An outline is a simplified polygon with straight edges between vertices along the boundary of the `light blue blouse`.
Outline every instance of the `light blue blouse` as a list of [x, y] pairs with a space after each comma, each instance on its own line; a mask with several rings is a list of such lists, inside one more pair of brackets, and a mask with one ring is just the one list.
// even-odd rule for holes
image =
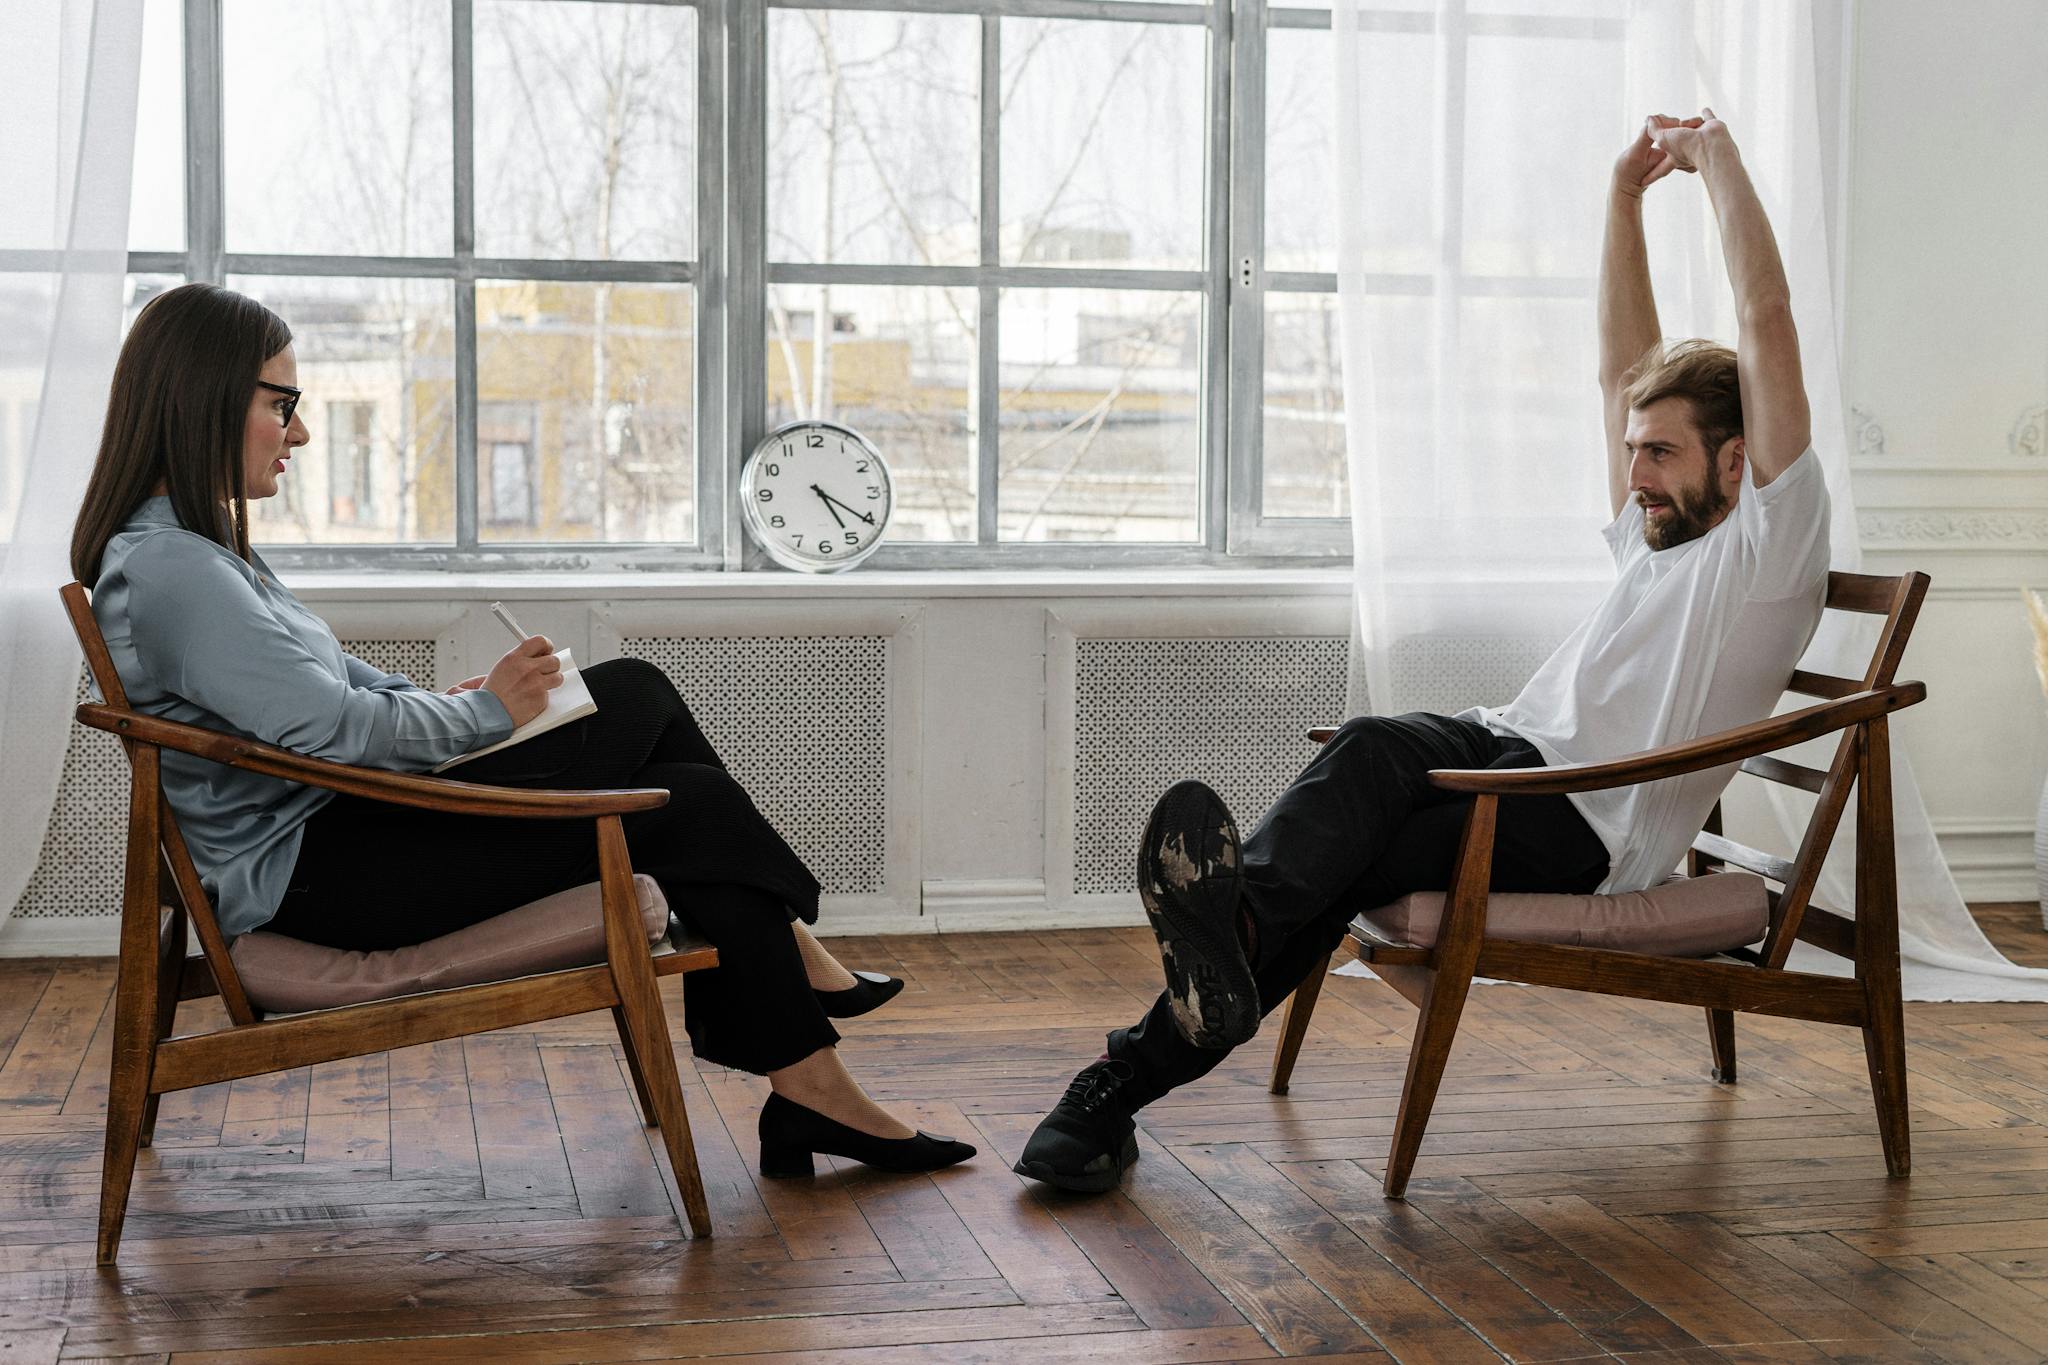
[[[393, 770], [420, 771], [511, 734], [512, 721], [498, 697], [480, 688], [453, 696], [426, 690], [344, 653], [330, 628], [283, 587], [258, 555], [253, 565], [179, 523], [166, 496], [145, 500], [107, 546], [93, 592], [93, 610], [131, 704], [147, 714], [258, 740], [319, 758]], [[226, 936], [254, 929], [273, 917], [287, 888], [307, 818], [335, 795], [327, 790], [224, 766], [167, 748], [162, 754], [162, 784]]]

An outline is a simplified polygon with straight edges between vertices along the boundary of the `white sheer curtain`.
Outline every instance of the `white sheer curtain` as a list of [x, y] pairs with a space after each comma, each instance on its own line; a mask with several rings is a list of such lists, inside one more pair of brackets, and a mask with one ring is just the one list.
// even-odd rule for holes
[[143, 14], [142, 0], [34, 0], [0, 12], [0, 225], [0, 537], [0, 844], [0, 922], [10, 914], [35, 869], [60, 777], [81, 660], [56, 596], [69, 577], [68, 538], [97, 443], [121, 329], [133, 146]]
[[[1811, 0], [1621, 0], [1574, 22], [1514, 22], [1441, 0], [1429, 31], [1348, 0], [1338, 0], [1334, 21], [1341, 301], [1358, 587], [1353, 709], [1406, 710], [1397, 663], [1406, 641], [1445, 636], [1500, 640], [1499, 657], [1536, 658], [1595, 602], [1613, 573], [1597, 531], [1607, 518], [1596, 377], [1593, 291], [1610, 165], [1648, 112], [1688, 115], [1707, 105], [1728, 122], [1774, 224], [1793, 290], [1816, 434], [1833, 501], [1834, 567], [1854, 571], [1861, 561], [1847, 460], [1826, 224]], [[1944, 863], [1909, 766], [1894, 744], [1902, 936], [1911, 999], [2048, 999], [2048, 974], [2007, 963], [1977, 930]], [[1664, 333], [1735, 340], [1733, 306], [1711, 208], [1697, 178], [1674, 174], [1650, 189], [1645, 223]], [[1808, 652], [1807, 666], [1856, 676], [1868, 663], [1871, 633], [1829, 624]], [[1847, 912], [1852, 906], [1850, 828], [1843, 828], [1817, 898]], [[1786, 845], [1795, 846], [1812, 798], [1772, 798]], [[1417, 108], [1436, 111], [1423, 131]]]

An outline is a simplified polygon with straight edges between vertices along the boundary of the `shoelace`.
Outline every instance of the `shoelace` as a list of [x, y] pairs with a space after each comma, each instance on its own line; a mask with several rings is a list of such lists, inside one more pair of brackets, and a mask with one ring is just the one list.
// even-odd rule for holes
[[1062, 1107], [1070, 1107], [1084, 1114], [1092, 1113], [1119, 1091], [1133, 1075], [1127, 1064], [1120, 1065], [1112, 1062], [1090, 1067], [1078, 1074], [1070, 1083], [1061, 1102]]

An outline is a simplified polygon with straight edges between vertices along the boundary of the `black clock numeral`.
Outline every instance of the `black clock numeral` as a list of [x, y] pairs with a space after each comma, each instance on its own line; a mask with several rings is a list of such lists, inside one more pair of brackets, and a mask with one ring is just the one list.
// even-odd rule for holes
[[869, 462], [865, 460], [861, 460], [856, 463], [856, 473], [867, 473], [869, 469]]
[[783, 528], [785, 525], [785, 519], [782, 515], [778, 514], [770, 517], [769, 521], [772, 528]]
[[834, 546], [830, 541], [821, 538], [817, 543], [817, 549], [820, 554], [829, 555], [834, 552]]
[[793, 450], [791, 446], [785, 441], [781, 447], [781, 451], [784, 458], [788, 458], [792, 456]]
[[866, 488], [866, 496], [868, 500], [879, 500], [881, 491], [878, 485], [868, 485]]
[[769, 463], [764, 466], [764, 474], [769, 478], [779, 477], [780, 471], [779, 465], [774, 463]]
[[844, 536], [846, 544], [850, 546], [858, 546], [859, 543], [858, 534], [852, 531], [847, 531]]
[[792, 537], [793, 542], [796, 546], [801, 547], [804, 539], [803, 534], [797, 534]]
[[815, 433], [807, 434], [805, 443], [807, 448], [823, 448], [823, 438], [821, 434]]
[[758, 489], [757, 496], [758, 500], [765, 503], [773, 500], [773, 491], [769, 489]]

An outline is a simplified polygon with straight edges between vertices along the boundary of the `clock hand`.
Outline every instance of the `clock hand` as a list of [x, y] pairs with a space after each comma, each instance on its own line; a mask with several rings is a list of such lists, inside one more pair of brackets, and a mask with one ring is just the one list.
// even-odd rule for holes
[[839, 515], [838, 511], [833, 506], [834, 500], [817, 485], [813, 484], [811, 488], [826, 504], [829, 512], [833, 515], [835, 520], [841, 528], [845, 529], [845, 522]]
[[814, 490], [819, 492], [820, 496], [826, 499], [829, 504], [834, 503], [859, 519], [870, 525], [874, 524], [873, 514], [860, 511], [840, 501], [813, 485]]

